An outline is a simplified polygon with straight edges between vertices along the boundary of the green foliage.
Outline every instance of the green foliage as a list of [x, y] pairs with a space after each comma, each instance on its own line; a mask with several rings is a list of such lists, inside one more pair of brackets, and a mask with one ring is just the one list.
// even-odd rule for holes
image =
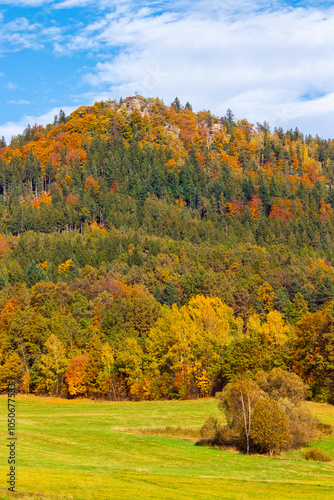
[[175, 286], [172, 282], [169, 281], [166, 285], [163, 291], [162, 296], [162, 302], [167, 305], [172, 306], [175, 302], [179, 307], [179, 300]]
[[273, 399], [277, 401], [281, 399], [289, 399], [294, 404], [298, 404], [305, 400], [309, 395], [309, 387], [303, 383], [300, 377], [293, 373], [288, 372], [279, 368], [275, 368], [271, 372], [267, 373], [262, 371], [258, 372], [256, 376], [256, 381], [261, 389], [269, 395]]
[[[29, 126], [7, 146], [0, 140], [0, 336], [3, 360], [15, 353], [23, 364], [26, 390], [60, 394], [69, 390], [63, 374], [54, 376], [59, 388], [53, 387], [47, 341], [55, 336], [63, 346], [67, 369], [75, 358], [82, 356], [77, 373], [73, 367], [73, 381], [85, 372], [82, 392], [96, 397], [141, 399], [198, 397], [213, 394], [238, 375], [279, 366], [295, 372], [312, 385], [313, 397], [331, 402], [333, 397], [333, 313], [334, 281], [333, 142], [281, 129], [271, 131], [268, 123], [253, 125], [245, 120], [237, 120], [230, 109], [221, 119], [204, 110], [194, 114], [189, 103], [183, 107], [177, 97], [169, 107], [158, 100], [139, 96], [80, 108], [67, 117], [61, 110], [51, 126]], [[289, 395], [291, 381], [285, 380], [278, 389], [272, 381], [265, 382], [280, 395], [277, 400]], [[131, 352], [124, 352], [123, 340]], [[94, 338], [100, 347], [91, 347]]]
[[250, 435], [253, 441], [259, 446], [261, 450], [267, 452], [271, 455], [275, 452], [278, 452], [285, 448], [290, 438], [288, 418], [285, 412], [275, 400], [268, 398], [261, 398], [255, 403], [252, 419], [252, 424], [250, 432]]
[[233, 446], [248, 453], [252, 451], [267, 452], [271, 455], [284, 449], [293, 449], [305, 446], [312, 440], [331, 430], [325, 427], [321, 435], [321, 424], [311, 416], [310, 412], [302, 405], [309, 390], [297, 376], [279, 369], [273, 369], [269, 374], [259, 370], [256, 376], [256, 381], [246, 377], [238, 378], [226, 385], [222, 393], [218, 394], [220, 410], [224, 412], [228, 425], [217, 429], [215, 434], [210, 443], [226, 446]]

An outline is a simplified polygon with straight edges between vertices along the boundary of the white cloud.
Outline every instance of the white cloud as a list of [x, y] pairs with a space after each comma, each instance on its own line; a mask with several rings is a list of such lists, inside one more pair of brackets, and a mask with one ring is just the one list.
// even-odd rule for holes
[[7, 89], [10, 90], [16, 90], [18, 88], [16, 83], [14, 83], [10, 81], [7, 82], [2, 85], [2, 86]]
[[48, 0], [6, 0], [1, 2], [2, 5], [16, 6], [27, 7], [39, 7], [43, 5], [48, 5], [52, 2]]
[[50, 11], [46, 10], [39, 11], [29, 19], [21, 17], [6, 23], [4, 21], [4, 16], [0, 14], [0, 54], [11, 52], [19, 51], [23, 49], [27, 49], [38, 50], [43, 48], [44, 44], [51, 41], [54, 42], [62, 40], [62, 27], [52, 26], [47, 26], [48, 24], [53, 22]]
[[20, 100], [11, 100], [7, 101], [8, 104], [23, 105], [32, 104], [30, 103], [32, 102], [28, 101], [22, 99], [18, 99]]
[[[168, 103], [178, 96], [184, 104], [188, 100], [195, 109], [210, 109], [214, 114], [223, 115], [229, 106], [238, 118], [246, 117], [253, 122], [266, 120], [275, 125], [290, 127], [298, 126], [308, 132], [326, 135], [333, 124], [334, 108], [334, 66], [332, 62], [334, 47], [334, 8], [292, 8], [288, 1], [268, 0], [203, 0], [143, 1], [65, 0], [53, 2], [34, 0], [14, 0], [11, 5], [45, 6], [41, 13], [57, 8], [92, 7], [97, 11], [89, 25], [76, 25], [58, 27], [41, 27], [42, 22], [29, 22], [23, 18], [7, 24], [4, 41], [15, 51], [23, 47], [38, 49], [47, 43], [52, 43], [55, 56], [67, 56], [76, 52], [88, 53], [95, 65], [89, 70], [82, 66], [82, 85], [90, 84], [90, 90], [73, 99], [72, 103], [87, 104], [102, 96], [115, 97], [131, 95], [136, 91], [146, 96], [158, 96]], [[100, 9], [105, 9], [103, 16]]]
[[320, 94], [331, 94], [334, 90], [334, 66], [332, 62], [334, 47], [334, 9], [323, 11], [315, 9], [288, 8], [278, 11], [254, 11], [251, 16], [212, 16], [203, 12], [180, 15], [169, 13], [153, 16], [140, 13], [117, 17], [107, 14], [101, 22], [85, 28], [73, 46], [82, 49], [86, 46], [99, 45], [101, 51], [118, 49], [119, 55], [101, 56], [94, 70], [85, 75], [85, 79], [97, 90], [109, 91], [114, 96], [133, 94], [135, 90], [147, 96], [156, 95], [171, 103], [176, 95], [184, 102], [189, 100], [195, 109], [209, 108], [215, 114], [224, 114], [229, 105], [239, 118], [247, 117], [250, 121], [278, 120], [284, 108], [298, 109], [297, 115], [294, 110], [285, 121], [291, 126], [301, 120], [306, 129], [314, 134], [320, 121], [312, 123], [314, 117], [322, 113], [325, 121], [320, 128], [324, 130], [329, 122], [329, 113], [334, 113], [334, 99], [328, 99], [320, 112], [317, 106], [324, 98], [314, 100], [314, 106], [300, 98], [311, 89]]
[[[38, 116], [25, 116], [17, 122], [11, 122], [9, 121], [2, 125], [0, 125], [0, 137], [4, 136], [8, 144], [12, 137], [16, 135], [21, 134], [28, 124], [33, 125], [35, 124], [40, 125], [45, 125], [49, 123], [53, 123], [54, 116], [59, 114], [59, 107], [50, 110], [46, 113], [42, 115]], [[62, 109], [67, 115], [71, 113], [77, 106], [63, 106]]]

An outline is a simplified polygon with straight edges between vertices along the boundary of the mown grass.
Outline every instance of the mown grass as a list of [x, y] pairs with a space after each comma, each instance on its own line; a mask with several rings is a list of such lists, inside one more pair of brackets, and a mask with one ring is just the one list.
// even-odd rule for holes
[[[17, 396], [17, 495], [7, 495], [5, 482], [8, 469], [6, 462], [6, 397], [0, 397], [2, 421], [1, 430], [2, 453], [0, 498], [6, 500], [10, 498], [51, 500], [58, 499], [163, 499], [198, 500], [261, 499], [332, 499], [334, 490], [334, 463], [309, 462], [299, 459], [301, 455], [273, 458], [244, 455], [227, 451], [195, 446], [193, 441], [196, 431], [210, 414], [221, 417], [215, 400], [120, 403], [93, 402], [85, 400], [75, 401], [27, 396]], [[334, 424], [334, 407], [313, 402], [310, 406], [315, 415], [325, 422]], [[334, 437], [330, 436], [311, 445], [334, 454]]]

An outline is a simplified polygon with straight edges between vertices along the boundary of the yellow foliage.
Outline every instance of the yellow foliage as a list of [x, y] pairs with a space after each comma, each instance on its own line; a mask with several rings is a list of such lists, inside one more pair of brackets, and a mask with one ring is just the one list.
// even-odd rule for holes
[[246, 334], [250, 336], [251, 337], [260, 338], [260, 337], [262, 333], [262, 329], [260, 316], [257, 314], [253, 314], [251, 315], [250, 315], [247, 321], [247, 327]]
[[73, 260], [72, 259], [68, 259], [68, 260], [58, 266], [58, 274], [64, 274], [67, 278], [69, 275], [69, 273], [72, 268], [73, 268], [74, 264]]
[[282, 315], [279, 311], [273, 310], [268, 313], [266, 322], [263, 325], [262, 330], [265, 342], [270, 345], [276, 346], [285, 344], [289, 338], [287, 337], [288, 327], [284, 323]]
[[262, 282], [264, 283], [258, 288], [257, 297], [259, 301], [262, 305], [265, 312], [273, 311], [274, 307], [274, 300], [275, 294], [270, 284], [266, 282]]
[[49, 265], [47, 260], [43, 261], [45, 262], [39, 263], [38, 262], [37, 267], [41, 267], [47, 274], [48, 269], [48, 265]]
[[106, 233], [107, 229], [101, 224], [99, 224], [95, 221], [89, 225], [89, 229], [91, 233], [101, 234], [102, 233]]
[[37, 210], [40, 210], [40, 206], [42, 202], [43, 203], [47, 205], [51, 204], [52, 198], [51, 194], [44, 192], [39, 196], [40, 197], [32, 202], [32, 206], [37, 208]]

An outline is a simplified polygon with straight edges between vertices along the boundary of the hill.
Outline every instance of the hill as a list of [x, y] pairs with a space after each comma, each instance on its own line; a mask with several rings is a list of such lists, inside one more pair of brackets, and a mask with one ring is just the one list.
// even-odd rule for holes
[[77, 109], [68, 118], [61, 111], [51, 125], [28, 127], [23, 134], [13, 138], [8, 148], [2, 140], [0, 151], [0, 337], [1, 343], [0, 390], [5, 391], [9, 379], [15, 376], [22, 391], [73, 397], [83, 395], [113, 399], [150, 399], [210, 396], [237, 373], [278, 366], [295, 371], [311, 385], [313, 398], [331, 401], [333, 379], [334, 275], [333, 271], [334, 141], [304, 135], [298, 131], [270, 130], [268, 123], [253, 125], [245, 119], [236, 121], [230, 109], [221, 119], [206, 111], [194, 113], [189, 102], [183, 107], [177, 98], [169, 107], [158, 100], [135, 96], [120, 102], [108, 101]]

